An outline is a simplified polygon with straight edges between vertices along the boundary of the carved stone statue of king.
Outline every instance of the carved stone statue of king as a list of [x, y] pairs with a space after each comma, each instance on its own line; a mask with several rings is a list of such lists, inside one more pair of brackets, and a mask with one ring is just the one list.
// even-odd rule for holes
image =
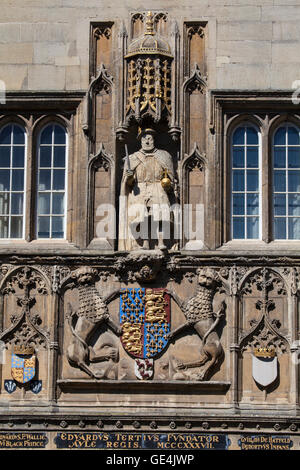
[[141, 149], [128, 156], [125, 161], [121, 186], [120, 211], [119, 234], [119, 250], [129, 251], [142, 249], [146, 250], [153, 249], [165, 250], [171, 237], [171, 232], [170, 228], [172, 219], [171, 206], [171, 200], [174, 193], [174, 167], [171, 155], [167, 151], [156, 148], [154, 138], [156, 131], [151, 128], [139, 129], [138, 138], [141, 142]]

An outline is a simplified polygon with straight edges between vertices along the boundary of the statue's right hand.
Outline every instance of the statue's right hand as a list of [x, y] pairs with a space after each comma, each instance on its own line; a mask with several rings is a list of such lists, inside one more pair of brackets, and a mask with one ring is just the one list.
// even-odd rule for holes
[[132, 177], [134, 174], [133, 170], [129, 170], [128, 168], [125, 172], [127, 178], [130, 177]]

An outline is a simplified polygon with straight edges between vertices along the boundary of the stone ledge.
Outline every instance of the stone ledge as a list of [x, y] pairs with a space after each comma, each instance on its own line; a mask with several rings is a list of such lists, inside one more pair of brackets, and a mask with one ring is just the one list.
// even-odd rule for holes
[[169, 393], [181, 393], [185, 392], [194, 393], [206, 393], [204, 392], [226, 393], [231, 386], [231, 382], [221, 381], [201, 381], [197, 382], [193, 381], [171, 381], [167, 382], [163, 381], [127, 381], [105, 380], [96, 380], [92, 379], [88, 380], [72, 379], [67, 379], [63, 380], [58, 380], [57, 383], [61, 390], [62, 391], [76, 390], [85, 391], [93, 391], [114, 392], [118, 393], [131, 391], [143, 393], [158, 393], [162, 394]]

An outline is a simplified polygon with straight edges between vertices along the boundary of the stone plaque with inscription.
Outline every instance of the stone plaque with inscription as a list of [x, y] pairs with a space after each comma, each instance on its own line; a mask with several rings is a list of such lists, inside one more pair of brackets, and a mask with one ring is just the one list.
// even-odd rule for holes
[[242, 450], [290, 450], [293, 445], [293, 441], [290, 436], [284, 435], [245, 435], [240, 438], [238, 442], [241, 449]]
[[55, 442], [58, 449], [74, 449], [78, 448], [87, 449], [110, 449], [114, 450], [121, 449], [161, 449], [170, 450], [174, 449], [179, 450], [227, 450], [230, 444], [230, 440], [226, 434], [172, 433], [124, 433], [113, 432], [115, 433], [95, 432], [61, 432], [56, 435]]
[[32, 449], [45, 448], [48, 442], [48, 439], [45, 433], [41, 432], [0, 432], [0, 449], [23, 449], [28, 448]]

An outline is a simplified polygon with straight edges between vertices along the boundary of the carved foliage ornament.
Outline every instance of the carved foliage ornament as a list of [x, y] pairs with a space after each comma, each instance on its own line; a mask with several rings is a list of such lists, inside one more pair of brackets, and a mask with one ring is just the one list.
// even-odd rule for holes
[[[35, 347], [39, 345], [46, 347], [49, 340], [49, 333], [39, 327], [43, 320], [38, 312], [32, 313], [31, 308], [36, 302], [35, 296], [30, 296], [31, 290], [36, 290], [39, 294], [44, 295], [48, 293], [45, 281], [37, 271], [33, 270], [28, 267], [24, 267], [15, 274], [10, 277], [4, 285], [1, 292], [6, 295], [17, 295], [17, 305], [22, 308], [20, 314], [13, 313], [11, 316], [11, 325], [1, 334], [0, 339], [5, 342], [15, 345], [15, 347], [26, 348]], [[16, 294], [20, 289], [23, 295]]]
[[157, 275], [161, 271], [164, 261], [164, 254], [138, 254], [132, 253], [126, 257], [122, 257], [118, 258], [115, 264], [116, 270], [116, 274], [117, 278], [124, 281], [128, 281], [149, 282], [155, 280]]
[[250, 320], [250, 330], [240, 334], [240, 345], [242, 351], [251, 346], [253, 353], [266, 351], [269, 352], [272, 350], [282, 353], [286, 351], [289, 346], [288, 341], [280, 331], [280, 322], [276, 319], [270, 318], [269, 311], [276, 309], [276, 304], [272, 298], [269, 298], [269, 294], [272, 290], [277, 295], [286, 295], [286, 290], [283, 281], [278, 274], [266, 268], [262, 269], [252, 274], [245, 284], [241, 291], [243, 295], [251, 294], [254, 286], [261, 294], [261, 299], [256, 302], [256, 308], [262, 313], [258, 320], [254, 319]]

